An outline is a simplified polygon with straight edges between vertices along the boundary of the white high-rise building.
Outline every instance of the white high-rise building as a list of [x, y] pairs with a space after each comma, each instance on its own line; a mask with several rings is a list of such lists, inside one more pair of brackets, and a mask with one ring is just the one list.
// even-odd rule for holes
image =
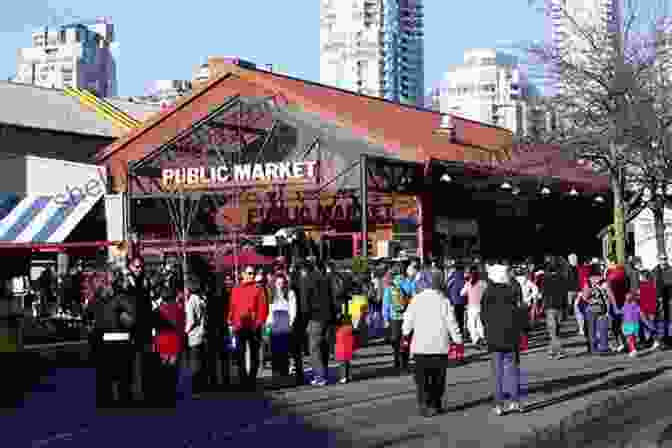
[[75, 87], [89, 90], [101, 97], [117, 96], [116, 62], [111, 51], [114, 41], [114, 25], [106, 18], [101, 18], [91, 22], [76, 23], [55, 27], [42, 27], [32, 33], [32, 47], [18, 49], [17, 58], [17, 73], [13, 81], [45, 87], [62, 89], [66, 87]]
[[528, 128], [528, 102], [531, 92], [531, 88], [519, 68], [515, 57], [498, 52], [494, 49], [471, 49], [464, 52], [464, 63], [452, 67], [447, 71], [441, 83], [440, 96], [440, 109], [442, 113], [458, 115], [465, 118], [506, 128], [518, 135], [525, 135]]
[[422, 0], [320, 0], [320, 79], [321, 83], [368, 95], [420, 106], [424, 104], [424, 77], [423, 10]]

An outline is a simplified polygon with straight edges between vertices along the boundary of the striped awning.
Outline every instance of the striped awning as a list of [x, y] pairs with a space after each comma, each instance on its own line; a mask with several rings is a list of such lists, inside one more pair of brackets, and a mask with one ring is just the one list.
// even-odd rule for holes
[[62, 243], [79, 223], [101, 198], [103, 194], [78, 197], [74, 196], [66, 197], [62, 195], [27, 195], [22, 197], [12, 193], [0, 193], [0, 241], [46, 243]]

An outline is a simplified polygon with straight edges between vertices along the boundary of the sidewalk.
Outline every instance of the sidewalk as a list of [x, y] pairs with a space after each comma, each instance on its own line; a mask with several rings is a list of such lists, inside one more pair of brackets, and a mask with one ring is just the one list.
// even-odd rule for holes
[[562, 360], [548, 360], [539, 337], [533, 339], [531, 352], [523, 355], [521, 366], [528, 380], [526, 403], [529, 409], [525, 414], [497, 417], [491, 413], [490, 370], [486, 355], [473, 349], [467, 349], [468, 365], [449, 367], [446, 400], [447, 415], [425, 420], [417, 416], [415, 397], [416, 390], [412, 377], [392, 375], [390, 346], [372, 346], [360, 350], [354, 364], [355, 382], [347, 385], [332, 385], [322, 388], [309, 387], [283, 388], [266, 376], [262, 381], [268, 386], [266, 391], [255, 394], [235, 393], [210, 393], [199, 399], [180, 402], [175, 410], [134, 415], [98, 415], [95, 408], [95, 369], [58, 369], [33, 391], [25, 407], [0, 420], [4, 440], [11, 440], [10, 446], [60, 447], [89, 444], [130, 448], [137, 446], [159, 445], [163, 448], [191, 446], [196, 447], [232, 446], [236, 443], [254, 446], [292, 440], [308, 446], [441, 446], [476, 447], [520, 445], [521, 439], [538, 437], [538, 429], [555, 425], [612, 396], [616, 391], [659, 378], [672, 366], [671, 353], [653, 353], [636, 360], [620, 355], [593, 357], [582, 356], [584, 348], [581, 338], [575, 337], [564, 339], [570, 356]]

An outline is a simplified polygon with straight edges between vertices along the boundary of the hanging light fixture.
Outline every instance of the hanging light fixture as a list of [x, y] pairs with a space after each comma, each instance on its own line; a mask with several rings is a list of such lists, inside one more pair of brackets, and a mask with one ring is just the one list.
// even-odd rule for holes
[[548, 187], [544, 186], [541, 190], [541, 194], [543, 195], [547, 195], [551, 194], [551, 191]]
[[604, 197], [600, 195], [599, 195], [595, 197], [595, 202], [600, 203], [604, 203], [605, 201]]
[[569, 195], [574, 197], [579, 195], [578, 191], [573, 187], [572, 187], [571, 191], [570, 189]]
[[446, 173], [441, 176], [440, 181], [445, 182], [450, 182], [452, 181], [452, 177], [448, 174]]
[[504, 190], [510, 190], [513, 188], [511, 184], [507, 181], [505, 181], [501, 184], [500, 188]]

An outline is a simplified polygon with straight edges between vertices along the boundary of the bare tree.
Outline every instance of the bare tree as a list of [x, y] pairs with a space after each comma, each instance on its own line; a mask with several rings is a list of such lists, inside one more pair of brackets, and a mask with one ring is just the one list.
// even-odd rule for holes
[[[652, 60], [648, 46], [642, 44], [641, 31], [644, 15], [634, 0], [629, 2], [619, 11], [605, 11], [605, 15], [591, 17], [580, 10], [572, 10], [557, 1], [547, 0], [542, 7], [545, 12], [559, 26], [552, 42], [529, 45], [527, 49], [530, 65], [543, 66], [544, 89], [549, 93], [548, 103], [557, 119], [557, 126], [543, 129], [542, 135], [535, 135], [531, 143], [543, 142], [558, 146], [569, 155], [592, 166], [595, 172], [609, 175], [614, 202], [615, 261], [621, 265], [625, 260], [625, 217], [631, 205], [626, 199], [629, 164], [633, 147], [641, 152], [641, 143], [632, 136], [642, 134], [632, 117], [639, 98], [640, 87], [647, 76]], [[649, 2], [642, 0], [649, 7]]]
[[628, 155], [628, 164], [632, 167], [628, 171], [628, 182], [643, 189], [642, 201], [652, 212], [654, 219], [655, 236], [658, 255], [666, 255], [664, 210], [671, 202], [669, 193], [672, 193], [672, 40], [672, 21], [662, 18], [653, 22], [651, 31], [642, 41], [642, 45], [646, 50], [651, 60], [649, 66], [644, 72], [637, 90], [633, 98], [632, 135], [633, 144]]

